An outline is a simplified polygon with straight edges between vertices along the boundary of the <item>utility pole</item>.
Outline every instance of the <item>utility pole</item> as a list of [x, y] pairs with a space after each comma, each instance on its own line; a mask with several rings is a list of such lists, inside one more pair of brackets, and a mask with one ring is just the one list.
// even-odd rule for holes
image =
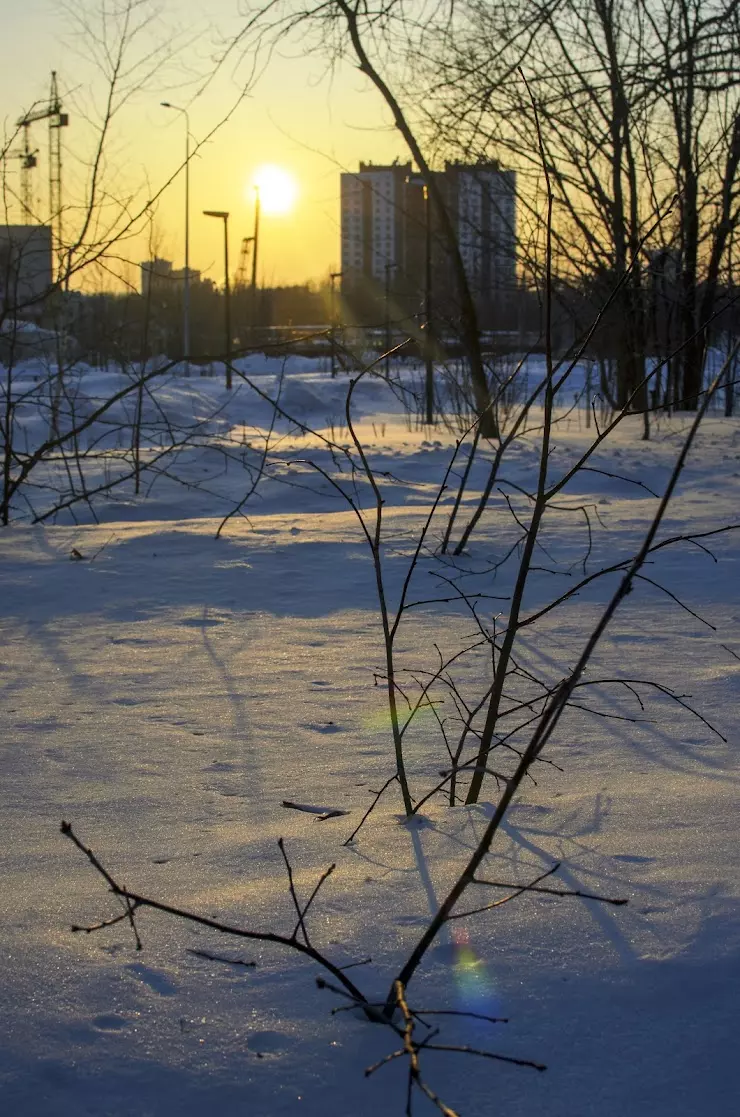
[[231, 352], [231, 329], [230, 296], [229, 264], [228, 253], [228, 225], [229, 211], [202, 211], [205, 216], [222, 219], [224, 227], [224, 313], [225, 347], [226, 389], [231, 391], [232, 385]]
[[343, 272], [338, 272], [330, 273], [331, 293], [331, 303], [330, 307], [331, 323], [331, 375], [333, 379], [336, 375], [336, 339], [337, 317], [336, 294], [336, 288], [335, 281], [341, 278]]
[[251, 285], [252, 319], [252, 329], [256, 332], [257, 324], [257, 277], [260, 215], [260, 195], [259, 186], [255, 185], [255, 197], [254, 228], [252, 240], [252, 262]]
[[384, 298], [385, 320], [385, 374], [388, 379], [390, 375], [390, 350], [392, 346], [390, 309], [390, 277], [392, 272], [396, 269], [398, 265], [394, 263], [385, 263], [385, 287]]
[[433, 355], [432, 317], [432, 222], [431, 201], [427, 182], [418, 173], [407, 177], [406, 184], [422, 188], [424, 207], [425, 256], [424, 299], [424, 319], [425, 391], [425, 421], [429, 426], [434, 424], [434, 378]]
[[182, 114], [185, 118], [185, 226], [184, 230], [185, 242], [185, 266], [183, 300], [183, 354], [186, 376], [189, 376], [190, 346], [190, 265], [189, 242], [190, 213], [189, 194], [190, 159], [190, 133], [189, 116], [187, 110], [174, 105], [168, 102], [161, 102], [162, 106], [173, 110]]
[[260, 207], [260, 198], [259, 187], [255, 185], [255, 207], [254, 220], [252, 264], [251, 281], [252, 290], [256, 293], [257, 283], [258, 249], [259, 241]]
[[425, 346], [425, 420], [428, 425], [434, 425], [434, 384], [432, 323], [432, 239], [430, 198], [427, 184], [424, 183], [423, 191], [425, 215], [425, 326], [426, 331]]
[[224, 293], [225, 301], [225, 330], [226, 352], [225, 356], [226, 364], [226, 387], [230, 392], [232, 385], [231, 350], [232, 338], [230, 304], [230, 287], [228, 245], [228, 212], [224, 212], [224, 265], [225, 287]]

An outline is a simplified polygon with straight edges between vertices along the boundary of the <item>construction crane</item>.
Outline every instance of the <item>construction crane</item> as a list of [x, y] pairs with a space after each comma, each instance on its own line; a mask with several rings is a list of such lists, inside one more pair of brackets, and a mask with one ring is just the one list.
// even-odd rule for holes
[[49, 130], [49, 218], [55, 250], [60, 253], [62, 245], [62, 173], [61, 129], [69, 124], [69, 115], [62, 111], [62, 104], [59, 96], [56, 70], [52, 71], [49, 102], [27, 112], [16, 122], [16, 126], [23, 129], [24, 141], [21, 157], [21, 202], [25, 223], [33, 222], [32, 205], [32, 171], [37, 165], [36, 153], [30, 150], [30, 125], [47, 119]]
[[248, 262], [250, 251], [250, 246], [254, 242], [254, 237], [244, 237], [242, 240], [238, 267], [235, 276], [234, 284], [235, 289], [247, 287]]
[[37, 166], [37, 158], [38, 150], [31, 151], [30, 144], [29, 126], [27, 124], [23, 129], [23, 143], [21, 149], [12, 153], [20, 159], [20, 199], [24, 223], [29, 224], [33, 222], [33, 210], [32, 177], [30, 172]]

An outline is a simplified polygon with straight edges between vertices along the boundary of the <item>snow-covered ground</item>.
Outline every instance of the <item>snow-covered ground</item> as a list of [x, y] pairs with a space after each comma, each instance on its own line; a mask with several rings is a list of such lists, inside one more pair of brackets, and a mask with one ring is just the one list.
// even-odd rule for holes
[[[281, 418], [274, 429], [269, 468], [243, 510], [215, 539], [219, 524], [252, 485], [240, 462], [257, 469], [271, 410], [245, 384], [228, 400], [219, 379], [170, 377], [155, 393], [171, 427], [201, 421], [198, 439], [134, 494], [130, 483], [72, 511], [35, 525], [29, 512], [0, 533], [3, 703], [0, 802], [5, 837], [0, 895], [0, 1113], [21, 1117], [231, 1115], [333, 1117], [405, 1112], [405, 1069], [400, 1059], [365, 1079], [363, 1070], [399, 1045], [390, 1031], [334, 1009], [340, 999], [315, 985], [318, 966], [278, 947], [234, 940], [144, 910], [137, 918], [145, 949], [137, 954], [127, 923], [86, 936], [68, 930], [119, 913], [103, 882], [58, 830], [65, 817], [123, 884], [167, 902], [251, 928], [291, 933], [294, 921], [278, 839], [283, 836], [302, 897], [332, 861], [338, 865], [308, 917], [315, 944], [340, 965], [373, 959], [351, 973], [365, 993], [381, 999], [481, 832], [496, 792], [489, 785], [479, 806], [447, 806], [440, 796], [424, 807], [422, 824], [404, 824], [398, 794], [389, 790], [351, 848], [342, 844], [394, 766], [384, 689], [373, 682], [384, 658], [372, 567], [355, 514], [308, 461], [333, 471], [331, 454], [306, 427], [348, 445], [342, 414], [347, 379], [331, 380], [315, 361], [290, 361], [279, 403], [304, 429]], [[673, 702], [649, 701], [643, 713], [624, 688], [603, 688], [562, 723], [547, 758], [516, 803], [487, 861], [487, 877], [525, 882], [562, 861], [552, 884], [630, 900], [626, 907], [531, 895], [449, 926], [409, 988], [416, 1007], [465, 1009], [508, 1018], [508, 1025], [449, 1017], [443, 1039], [548, 1064], [545, 1073], [441, 1051], [422, 1060], [427, 1081], [464, 1117], [627, 1117], [728, 1117], [738, 1111], [736, 1009], [740, 970], [740, 913], [737, 718], [740, 677], [740, 547], [731, 531], [708, 540], [717, 561], [691, 543], [659, 551], [647, 573], [689, 607], [691, 614], [651, 583], [641, 583], [622, 606], [593, 663], [594, 677], [648, 678], [679, 690], [718, 733]], [[416, 534], [449, 459], [456, 430], [416, 428], [383, 383], [367, 379], [356, 390], [357, 428], [385, 497], [384, 555], [390, 599], [397, 600]], [[661, 491], [690, 417], [661, 420], [647, 444], [636, 419], [623, 422], [592, 463], [604, 472], [579, 473], [562, 500], [590, 509], [594, 540], [588, 570], [631, 554], [652, 516]], [[740, 519], [740, 424], [712, 415], [705, 421], [660, 535], [710, 531]], [[505, 497], [534, 482], [538, 438], [534, 429], [507, 454], [504, 479], [457, 569], [472, 588], [507, 598], [509, 567], [485, 574], [517, 539]], [[597, 581], [523, 634], [519, 654], [525, 669], [554, 681], [571, 665], [615, 581]], [[398, 661], [409, 677], [459, 646], [473, 623], [463, 605], [449, 602], [411, 609], [398, 632]], [[578, 513], [553, 517], [525, 607], [533, 612], [582, 574], [587, 526]], [[408, 736], [408, 762], [413, 793], [425, 794], [448, 761], [434, 720], [427, 715]], [[566, 470], [594, 434], [580, 408], [558, 423], [551, 469]], [[78, 372], [78, 408], [110, 395], [115, 373]], [[276, 395], [282, 363], [253, 357], [242, 368], [267, 395]], [[486, 690], [484, 653], [462, 662], [458, 684], [470, 697]], [[439, 596], [438, 561], [428, 553], [412, 585], [416, 600]], [[460, 522], [470, 514], [487, 472], [483, 454], [473, 469]], [[326, 820], [282, 807], [283, 800], [349, 811]], [[349, 493], [370, 509], [369, 487], [344, 472]], [[258, 963], [250, 969], [207, 960], [195, 949]], [[114, 456], [120, 437], [95, 428], [89, 436]], [[443, 531], [451, 493], [431, 526], [430, 553]], [[28, 447], [46, 435], [29, 404]], [[153, 409], [145, 454], [163, 443]], [[414, 1113], [435, 1112], [419, 1094]], [[485, 608], [506, 615], [505, 599]]]

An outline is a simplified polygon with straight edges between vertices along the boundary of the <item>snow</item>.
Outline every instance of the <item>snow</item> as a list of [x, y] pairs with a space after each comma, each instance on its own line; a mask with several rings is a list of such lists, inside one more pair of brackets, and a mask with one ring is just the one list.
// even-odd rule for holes
[[[327, 447], [300, 423], [349, 446], [343, 414], [347, 377], [330, 378], [324, 361], [251, 357], [239, 367], [262, 392], [276, 397], [296, 422], [278, 420], [270, 466], [245, 508], [215, 539], [219, 524], [252, 485], [240, 462], [257, 467], [271, 419], [269, 406], [245, 382], [227, 399], [221, 378], [165, 374], [144, 402], [145, 452], [159, 448], [165, 427], [200, 423], [198, 437], [135, 496], [130, 482], [68, 510], [37, 523], [26, 505], [0, 534], [3, 718], [0, 734], [2, 820], [0, 1097], [3, 1113], [27, 1117], [231, 1115], [333, 1117], [405, 1112], [405, 1071], [400, 1059], [365, 1079], [362, 1071], [399, 1045], [392, 1033], [348, 1012], [331, 1014], [341, 999], [314, 984], [320, 967], [275, 945], [233, 939], [144, 910], [137, 915], [145, 950], [137, 953], [126, 922], [88, 936], [69, 929], [118, 914], [102, 880], [58, 831], [63, 817], [125, 885], [166, 902], [250, 928], [291, 932], [295, 920], [278, 840], [282, 836], [304, 899], [331, 862], [337, 865], [307, 918], [316, 945], [340, 965], [373, 959], [350, 973], [368, 996], [382, 998], [490, 817], [491, 804], [448, 807], [441, 796], [429, 801], [419, 824], [405, 824], [397, 791], [388, 791], [350, 848], [343, 845], [394, 765], [384, 693], [372, 675], [384, 662], [372, 567], [356, 515], [308, 461], [339, 477]], [[733, 532], [707, 540], [718, 561], [688, 543], [658, 552], [647, 572], [691, 608], [692, 615], [650, 583], [640, 583], [621, 608], [591, 666], [592, 677], [648, 678], [677, 689], [719, 732], [657, 695], [642, 714], [623, 688], [603, 687], [585, 703], [629, 722], [572, 710], [535, 775], [514, 805], [486, 863], [486, 878], [525, 881], [562, 862], [548, 884], [630, 900], [626, 907], [532, 895], [448, 926], [408, 989], [414, 1006], [471, 1010], [509, 1018], [508, 1025], [449, 1017], [443, 1040], [546, 1063], [546, 1073], [440, 1052], [421, 1060], [426, 1080], [463, 1116], [693, 1117], [737, 1110], [735, 1019], [740, 963], [737, 707], [740, 690], [740, 548]], [[385, 495], [384, 558], [390, 598], [396, 602], [416, 537], [459, 431], [418, 428], [382, 381], [366, 380], [355, 389], [356, 426]], [[560, 501], [594, 508], [592, 569], [632, 553], [657, 505], [647, 488], [662, 491], [689, 415], [662, 419], [647, 444], [636, 419], [622, 423], [591, 463], [606, 473], [579, 473]], [[737, 519], [740, 466], [739, 422], [712, 413], [703, 425], [661, 536], [714, 530]], [[596, 581], [521, 635], [521, 663], [556, 680], [573, 661], [615, 581]], [[413, 608], [402, 622], [397, 651], [401, 668], [426, 669], [471, 633], [471, 616], [458, 602]], [[525, 606], [532, 613], [581, 576], [587, 526], [579, 513], [553, 516]], [[468, 587], [507, 598], [512, 572], [481, 575], [517, 538], [502, 492], [496, 491], [461, 563]], [[409, 733], [407, 752], [413, 791], [426, 793], [448, 760], [431, 714]], [[13, 390], [38, 390], [19, 415], [29, 447], [47, 435], [42, 365], [25, 362]], [[558, 424], [551, 468], [556, 477], [588, 446], [594, 431], [579, 408]], [[123, 375], [80, 366], [71, 382], [77, 415], [116, 392]], [[538, 460], [534, 428], [508, 452], [502, 475], [511, 486], [531, 484]], [[63, 480], [58, 462], [50, 464], [30, 499], [37, 516], [52, 506]], [[463, 661], [457, 678], [468, 696], [486, 689], [486, 649]], [[423, 555], [411, 600], [440, 596], [433, 555]], [[113, 455], [123, 427], [96, 425], [88, 436]], [[475, 464], [464, 506], [469, 516], [488, 473], [483, 459]], [[346, 490], [371, 512], [370, 486], [344, 472]], [[130, 396], [108, 418], [124, 424], [133, 412]], [[221, 954], [256, 966], [226, 965], [191, 951]], [[433, 523], [431, 543], [439, 540], [449, 499]], [[90, 458], [88, 483], [112, 465]], [[308, 809], [350, 813], [322, 820]], [[419, 1094], [414, 1113], [435, 1112]], [[481, 888], [468, 905], [490, 902]]]

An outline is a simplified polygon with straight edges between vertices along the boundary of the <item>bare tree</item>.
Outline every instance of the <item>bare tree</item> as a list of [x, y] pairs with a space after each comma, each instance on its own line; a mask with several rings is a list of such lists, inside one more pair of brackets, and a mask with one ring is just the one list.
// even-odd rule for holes
[[[618, 362], [614, 402], [621, 407], [628, 397], [642, 410], [647, 396], [642, 384], [650, 332], [650, 284], [657, 273], [663, 275], [661, 298], [676, 306], [669, 348], [681, 346], [680, 371], [676, 371], [669, 395], [671, 405], [696, 408], [710, 323], [722, 296], [719, 280], [730, 234], [737, 220], [737, 5], [731, 0], [705, 5], [678, 0], [656, 5], [642, 0], [591, 0], [553, 5], [527, 0], [503, 8], [474, 1], [456, 10], [453, 18], [425, 27], [422, 41], [431, 74], [417, 118], [432, 142], [450, 152], [475, 157], [497, 155], [518, 170], [521, 214], [537, 227], [541, 165], [533, 142], [535, 108], [539, 116], [555, 204], [554, 269], [559, 281], [592, 296], [592, 307], [602, 304], [606, 288], [628, 276], [599, 335]], [[538, 276], [544, 273], [543, 238], [532, 237], [535, 255], [525, 263]], [[533, 94], [530, 99], [517, 75], [520, 67]]]
[[[149, 298], [146, 303], [140, 361], [124, 360], [123, 381], [112, 383], [109, 398], [84, 398], [75, 369], [77, 354], [73, 333], [80, 302], [74, 288], [90, 289], [103, 277], [108, 287], [123, 283], [131, 266], [129, 252], [145, 231], [157, 202], [182, 169], [181, 165], [154, 187], [123, 174], [115, 156], [119, 120], [131, 103], [174, 78], [185, 37], [158, 23], [159, 17], [149, 0], [95, 0], [69, 9], [71, 43], [87, 65], [88, 81], [71, 94], [79, 135], [76, 158], [68, 153], [63, 213], [50, 215], [57, 229], [63, 222], [64, 242], [52, 245], [50, 268], [39, 266], [38, 225], [25, 227], [0, 255], [0, 359], [5, 367], [0, 390], [0, 453], [2, 457], [1, 523], [6, 524], [17, 513], [45, 519], [111, 489], [132, 477], [138, 492], [142, 475], [142, 415], [146, 400], [157, 414], [147, 427], [150, 436], [161, 425], [171, 455], [202, 436], [202, 423], [175, 430], [152, 399], [153, 381], [176, 366], [176, 360], [148, 364]], [[19, 200], [8, 171], [8, 158], [17, 140], [17, 130], [1, 150], [3, 204], [7, 221]], [[241, 99], [242, 93], [201, 142], [205, 142], [227, 120]], [[41, 414], [46, 418], [48, 434], [41, 438], [30, 419]], [[119, 438], [130, 443], [131, 461], [115, 454]], [[162, 467], [162, 453], [156, 452], [147, 464]], [[132, 416], [125, 413], [129, 397], [135, 401]], [[126, 416], [119, 421], [111, 418], [121, 406]], [[36, 361], [33, 371], [23, 361], [31, 356]]]
[[[610, 191], [576, 206], [569, 205], [584, 185], [563, 170], [562, 153], [552, 133], [557, 115], [542, 88], [527, 76], [511, 75], [518, 91], [527, 95], [537, 144], [539, 190], [530, 197], [532, 218], [543, 234], [542, 269], [544, 364], [539, 381], [509, 416], [510, 427], [493, 445], [493, 478], [485, 500], [497, 489], [496, 555], [476, 569], [432, 545], [443, 540], [447, 515], [442, 506], [454, 465], [466, 441], [470, 456], [481, 440], [482, 415], [478, 407], [471, 426], [463, 429], [413, 538], [402, 538], [407, 556], [395, 598], [386, 579], [388, 547], [398, 544], [385, 514], [385, 492], [395, 478], [377, 474], [353, 423], [352, 404], [358, 383], [375, 371], [368, 366], [349, 385], [345, 416], [351, 446], [320, 435], [321, 454], [281, 460], [271, 449], [274, 426], [269, 427], [258, 475], [274, 465], [319, 477], [353, 509], [369, 552], [377, 596], [384, 662], [374, 675], [386, 685], [394, 768], [361, 821], [360, 827], [386, 789], [399, 785], [406, 815], [417, 813], [433, 794], [449, 794], [453, 804], [463, 784], [466, 803], [477, 802], [485, 785], [496, 799], [492, 816], [412, 950], [393, 967], [384, 1000], [376, 1001], [313, 939], [308, 917], [334, 865], [321, 874], [307, 900], [299, 898], [284, 842], [279, 842], [294, 910], [288, 930], [242, 926], [170, 904], [124, 885], [65, 821], [61, 830], [102, 878], [118, 906], [115, 915], [80, 929], [92, 934], [126, 921], [140, 950], [140, 916], [148, 908], [217, 932], [292, 950], [324, 968], [321, 987], [392, 1033], [396, 1048], [365, 1073], [402, 1058], [408, 1067], [406, 1114], [419, 1091], [446, 1117], [456, 1116], [427, 1081], [420, 1062], [438, 1050], [507, 1061], [542, 1070], [542, 1064], [437, 1042], [435, 1037], [415, 1038], [415, 1023], [445, 1011], [418, 1007], [409, 995], [421, 963], [444, 926], [491, 911], [526, 894], [564, 897], [584, 894], [543, 883], [558, 866], [529, 881], [503, 880], [484, 875], [486, 861], [509, 809], [535, 766], [553, 763], [546, 749], [573, 709], [597, 717], [635, 718], [602, 710], [586, 699], [616, 688], [643, 709], [646, 694], [679, 705], [715, 734], [719, 731], [679, 693], [656, 680], [626, 676], [584, 678], [605, 632], [637, 586], [648, 586], [697, 619], [697, 613], [644, 567], [668, 547], [691, 542], [706, 551], [708, 538], [739, 527], [732, 523], [698, 534], [661, 535], [666, 515], [707, 408], [734, 365], [740, 343], [732, 345], [723, 368], [698, 398], [697, 416], [680, 446], [664, 492], [653, 492], [642, 479], [618, 474], [655, 499], [654, 511], [640, 540], [618, 555], [599, 531], [599, 509], [571, 494], [574, 484], [593, 472], [615, 477], [597, 457], [620, 423], [639, 421], [649, 406], [647, 387], [654, 373], [640, 352], [625, 387], [621, 404], [603, 427], [593, 409], [594, 436], [565, 463], [552, 455], [559, 431], [572, 411], [558, 398], [603, 316], [597, 313], [570, 359], [559, 359], [553, 340], [553, 309], [557, 295], [556, 267], [570, 246], [580, 245], [585, 262], [589, 243], [611, 276], [610, 292], [600, 309], [620, 306], [625, 288], [642, 300], [640, 281], [632, 281], [651, 231], [663, 219], [662, 200], [647, 223], [639, 208], [638, 157], [630, 109], [617, 106], [627, 70], [615, 37], [611, 54], [607, 42], [613, 26], [600, 24], [605, 63], [621, 66], [620, 79], [610, 78], [592, 120], [601, 119], [600, 148], [577, 147], [583, 175], [587, 174], [586, 152], [612, 169]], [[581, 628], [575, 661], [548, 674], [529, 670], [518, 653], [525, 634], [591, 586], [607, 586], [611, 577], [618, 584], [604, 594], [595, 623]], [[445, 653], [437, 646], [420, 667], [399, 669], [393, 650], [397, 634], [417, 609], [447, 606], [453, 601], [475, 626], [474, 636]], [[420, 710], [430, 710], [438, 727], [445, 767], [431, 789], [426, 771], [413, 771], [405, 748]], [[551, 552], [549, 527], [565, 519], [581, 524], [582, 555], [575, 567], [570, 552], [562, 561]], [[527, 483], [505, 476], [511, 449], [525, 436], [536, 450]], [[454, 671], [466, 657], [478, 657], [474, 685], [468, 690]], [[461, 900], [480, 888], [505, 890], [499, 899], [463, 907]], [[583, 90], [565, 96], [560, 109], [574, 117]], [[353, 10], [341, 2], [338, 12], [352, 39]], [[538, 601], [531, 600], [532, 581], [541, 574], [548, 579]], [[599, 206], [608, 236], [594, 232], [591, 223]], [[588, 902], [624, 903], [623, 898], [587, 894]], [[564, 233], [556, 218], [559, 204], [572, 223]], [[337, 7], [318, 10], [336, 30]], [[275, 416], [290, 420], [277, 394], [272, 401]], [[503, 613], [487, 614], [487, 601], [501, 598]], [[423, 575], [436, 587], [432, 594], [416, 590]], [[453, 716], [440, 714], [441, 694], [453, 704]], [[615, 229], [621, 244], [619, 269], [615, 267]], [[486, 408], [496, 408], [497, 392], [488, 392]], [[390, 379], [387, 390], [403, 390]], [[357, 840], [358, 826], [346, 841]]]
[[[513, 704], [509, 712], [526, 718], [515, 732], [527, 738], [522, 747], [509, 749], [510, 764], [490, 765], [490, 750], [476, 756], [472, 779], [488, 774], [497, 784], [495, 810], [473, 850], [466, 853], [458, 875], [413, 948], [394, 969], [384, 1001], [367, 994], [363, 982], [347, 974], [348, 967], [337, 964], [326, 947], [317, 945], [309, 918], [323, 886], [336, 869], [333, 863], [322, 873], [306, 899], [298, 896], [292, 865], [282, 839], [279, 843], [294, 911], [291, 928], [258, 927], [225, 920], [167, 902], [120, 883], [119, 872], [104, 864], [66, 820], [61, 830], [102, 878], [118, 907], [116, 914], [72, 930], [95, 934], [128, 922], [137, 951], [143, 948], [140, 916], [150, 909], [226, 936], [264, 943], [295, 952], [321, 967], [326, 975], [317, 979], [318, 985], [340, 999], [334, 1011], [353, 1007], [370, 1021], [386, 1026], [400, 1045], [365, 1071], [370, 1075], [394, 1059], [405, 1059], [408, 1073], [405, 1113], [412, 1114], [413, 1098], [418, 1091], [449, 1117], [458, 1115], [430, 1085], [422, 1065], [436, 1050], [483, 1058], [543, 1071], [543, 1063], [515, 1058], [490, 1050], [446, 1043], [435, 1033], [415, 1038], [415, 1023], [456, 1013], [450, 1010], [417, 1005], [409, 992], [422, 961], [445, 925], [487, 913], [524, 896], [573, 897], [620, 906], [626, 899], [564, 888], [545, 881], [561, 867], [557, 863], [531, 880], [492, 879], [486, 872], [486, 860], [506, 815], [534, 765], [546, 761], [545, 751], [570, 708], [585, 709], [577, 697], [580, 688], [619, 684], [634, 694], [650, 682], [625, 678], [584, 680], [584, 675], [609, 624], [642, 577], [643, 566], [668, 545], [693, 540], [691, 534], [660, 539], [660, 531], [702, 419], [726, 375], [724, 366], [704, 394], [698, 413], [679, 450], [671, 475], [640, 543], [628, 558], [612, 566], [611, 572], [620, 574], [617, 587], [609, 595], [594, 626], [584, 631], [576, 661], [566, 673], [535, 700]], [[353, 430], [349, 403], [347, 417], [356, 457], [327, 444], [350, 467], [351, 476], [364, 475], [375, 497], [374, 524], [368, 525], [356, 500], [327, 469], [313, 462], [313, 469], [343, 493], [356, 512], [373, 558], [384, 630], [387, 634], [389, 614], [385, 611], [382, 565], [379, 561], [382, 499], [366, 455]], [[547, 505], [546, 467], [555, 417], [551, 366], [545, 395], [539, 477], [533, 515], [542, 519]], [[403, 586], [394, 629], [409, 608], [435, 603], [405, 599], [426, 540], [444, 481], [419, 532]], [[420, 699], [410, 705], [411, 715], [431, 702], [431, 687], [436, 683], [446, 683], [453, 658], [448, 658], [427, 678], [419, 678]], [[516, 594], [531, 565], [531, 550], [542, 535], [538, 524], [530, 523], [528, 533], [533, 543], [528, 556], [526, 544], [518, 568]], [[516, 673], [503, 668], [495, 629], [491, 641], [494, 668], [511, 683]], [[389, 696], [405, 693], [392, 659], [388, 674]], [[476, 709], [466, 712], [465, 723], [468, 729], [493, 692], [489, 687]], [[504, 892], [495, 900], [460, 902], [472, 892], [480, 893]], [[200, 948], [201, 955], [213, 961], [235, 965], [231, 958]], [[663, 694], [693, 712], [682, 698], [662, 687]], [[548, 609], [572, 598], [579, 588], [574, 586]], [[472, 768], [454, 761], [458, 775]], [[474, 608], [469, 594], [456, 594]], [[728, 368], [740, 345], [736, 345], [727, 362]], [[459, 695], [461, 690], [452, 684], [449, 692]], [[505, 736], [494, 747], [505, 748]], [[575, 470], [589, 468], [581, 460]], [[399, 779], [397, 771], [385, 786]]]

